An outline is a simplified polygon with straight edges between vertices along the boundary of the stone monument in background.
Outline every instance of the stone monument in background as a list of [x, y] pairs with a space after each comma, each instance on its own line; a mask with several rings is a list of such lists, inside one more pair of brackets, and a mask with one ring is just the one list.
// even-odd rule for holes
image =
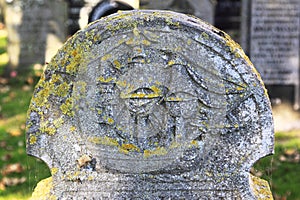
[[52, 186], [48, 197], [56, 199], [106, 199], [272, 199], [267, 183], [249, 174], [251, 166], [262, 157], [273, 153], [274, 144], [273, 123], [269, 100], [262, 82], [255, 69], [240, 47], [223, 32], [196, 18], [177, 13], [164, 11], [134, 11], [119, 13], [102, 19], [76, 34], [66, 42], [49, 64], [35, 89], [28, 113], [27, 126], [27, 153], [41, 159], [51, 168], [52, 178]]
[[215, 6], [217, 2], [216, 0], [140, 0], [141, 9], [155, 9], [166, 10], [170, 10], [187, 14], [190, 14], [200, 18], [201, 19], [211, 24], [214, 24], [214, 20]]
[[300, 78], [299, 73], [299, 60], [300, 22], [300, 0], [275, 0], [271, 1], [261, 0], [248, 0], [243, 2], [243, 19], [242, 34], [244, 37], [242, 43], [243, 48], [246, 49], [249, 54], [252, 61], [260, 73], [265, 84], [269, 86], [274, 86], [278, 87], [283, 86], [293, 86], [294, 88], [292, 92], [294, 96], [294, 107], [298, 110], [300, 103], [299, 95], [300, 90], [299, 85]]
[[38, 63], [44, 64], [46, 60], [51, 58], [57, 50], [58, 47], [61, 46], [66, 39], [66, 31], [67, 9], [65, 1], [61, 0], [37, 0], [39, 1], [31, 0], [13, 0], [1, 5], [5, 6], [4, 11], [4, 17], [8, 35], [8, 43], [7, 50], [9, 57], [9, 66], [8, 71], [15, 70], [22, 72], [28, 71], [28, 67], [33, 64]]

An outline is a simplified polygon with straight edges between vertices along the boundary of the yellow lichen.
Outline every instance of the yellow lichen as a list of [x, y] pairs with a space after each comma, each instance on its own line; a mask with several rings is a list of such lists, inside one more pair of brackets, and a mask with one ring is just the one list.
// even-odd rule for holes
[[101, 109], [97, 109], [97, 113], [100, 114], [102, 114], [102, 110]]
[[244, 88], [240, 86], [236, 87], [237, 92], [238, 91], [240, 91], [244, 90]]
[[133, 30], [133, 32], [134, 36], [139, 37], [140, 33], [140, 32], [137, 28], [136, 26]]
[[71, 132], [73, 132], [77, 130], [78, 129], [74, 126], [71, 126], [70, 129]]
[[57, 74], [53, 74], [51, 78], [51, 82], [52, 84], [55, 83], [63, 81], [61, 75]]
[[34, 135], [30, 135], [29, 139], [29, 143], [32, 145], [36, 143], [37, 139], [38, 138]]
[[183, 101], [183, 99], [179, 97], [167, 97], [166, 100], [169, 101], [173, 101], [178, 102], [179, 101]]
[[170, 146], [170, 147], [168, 148], [173, 149], [180, 147], [180, 143], [179, 143], [175, 141], [173, 141]]
[[206, 40], [210, 39], [209, 38], [209, 36], [206, 32], [202, 32], [201, 35], [202, 38]]
[[67, 98], [69, 99], [66, 99], [65, 103], [60, 106], [60, 108], [63, 114], [67, 115], [68, 116], [72, 117], [76, 114], [75, 113], [73, 110], [73, 99], [71, 98]]
[[37, 107], [41, 107], [46, 106], [44, 105], [48, 102], [48, 98], [50, 94], [53, 89], [54, 85], [50, 85], [49, 82], [44, 82], [44, 83], [40, 85], [41, 89], [36, 95], [35, 94], [32, 100], [35, 104]]
[[271, 190], [270, 190], [268, 182], [257, 177], [250, 175], [250, 186], [257, 200], [273, 200], [273, 198]]
[[167, 24], [172, 26], [176, 26], [179, 27], [180, 25], [180, 23], [178, 22], [174, 22], [172, 17], [170, 17], [172, 16], [168, 17], [165, 19]]
[[62, 118], [55, 119], [53, 122], [53, 124], [55, 128], [59, 128], [64, 122], [63, 118], [61, 117]]
[[121, 150], [119, 151], [125, 153], [132, 152], [140, 152], [140, 149], [136, 146], [132, 144], [122, 144], [119, 150]]
[[148, 98], [148, 99], [160, 97], [160, 94], [154, 93], [149, 94], [139, 93], [123, 94], [121, 93], [120, 97], [126, 99], [131, 98], [135, 99], [133, 98]]
[[72, 62], [66, 66], [66, 72], [73, 75], [77, 73], [79, 65], [78, 63], [73, 61], [74, 62]]
[[170, 60], [169, 62], [168, 60], [168, 66], [171, 66], [175, 64], [176, 62], [174, 60]]
[[58, 172], [58, 168], [54, 167], [52, 168], [51, 169], [51, 174], [54, 175]]
[[66, 97], [68, 95], [70, 87], [65, 81], [64, 83], [63, 83], [59, 85], [55, 88], [54, 93], [56, 96], [62, 97]]
[[191, 143], [191, 147], [199, 147], [199, 145], [198, 141], [194, 140], [192, 140]]
[[114, 60], [113, 63], [115, 67], [115, 68], [120, 69], [121, 68], [121, 64], [118, 60]]
[[162, 93], [161, 89], [154, 85], [150, 87], [155, 94], [159, 95], [163, 94]]
[[102, 76], [101, 75], [98, 79], [98, 81], [100, 81], [102, 83], [108, 83], [116, 79], [113, 77], [106, 77], [106, 78]]
[[129, 39], [125, 42], [127, 45], [131, 45], [134, 44], [134, 40], [135, 39], [131, 38]]
[[143, 40], [142, 43], [147, 46], [150, 46], [151, 44], [151, 42], [147, 40]]
[[158, 156], [165, 155], [169, 152], [163, 147], [159, 147], [153, 150], [144, 150], [144, 157], [147, 158], [153, 156]]
[[109, 117], [108, 116], [107, 121], [109, 124], [113, 124], [114, 123], [114, 119], [113, 119]]
[[43, 133], [45, 133], [49, 135], [54, 135], [56, 132], [56, 128], [49, 124], [48, 120], [47, 122], [42, 122], [40, 125], [40, 126], [39, 130]]
[[77, 180], [81, 174], [81, 172], [79, 171], [72, 172], [68, 171], [66, 174], [66, 179], [72, 181]]
[[97, 144], [99, 144], [111, 146], [119, 146], [119, 143], [114, 139], [106, 136], [104, 137], [92, 137], [88, 139], [91, 142]]
[[44, 179], [38, 183], [32, 194], [32, 198], [31, 196], [30, 200], [57, 200], [58, 198], [56, 196], [52, 195], [50, 191], [51, 191], [53, 186], [52, 181], [52, 177], [51, 177]]
[[113, 56], [111, 54], [108, 54], [104, 55], [101, 59], [101, 61], [105, 61], [111, 58]]
[[117, 81], [116, 84], [121, 87], [126, 87], [127, 85], [126, 81], [125, 80], [123, 81]]
[[73, 50], [71, 54], [73, 57], [76, 57], [78, 54], [77, 50]]

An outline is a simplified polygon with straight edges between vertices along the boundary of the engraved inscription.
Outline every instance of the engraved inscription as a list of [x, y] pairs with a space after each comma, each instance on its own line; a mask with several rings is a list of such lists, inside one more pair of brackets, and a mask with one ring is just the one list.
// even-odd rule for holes
[[276, 0], [272, 1], [258, 0], [252, 0], [251, 29], [251, 37], [250, 56], [252, 61], [260, 72], [265, 83], [268, 84], [299, 85], [299, 48], [300, 30], [299, 26], [300, 22], [300, 1], [296, 0]]

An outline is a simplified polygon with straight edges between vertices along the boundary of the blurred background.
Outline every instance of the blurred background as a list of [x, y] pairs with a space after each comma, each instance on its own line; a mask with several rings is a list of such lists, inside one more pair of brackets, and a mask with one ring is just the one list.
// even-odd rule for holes
[[260, 73], [266, 85], [272, 104], [275, 124], [276, 140], [275, 155], [261, 159], [250, 172], [268, 181], [275, 199], [283, 200], [287, 199], [300, 200], [300, 124], [299, 101], [299, 82], [300, 4], [299, 0], [271, 1], [247, 0], [129, 0], [102, 1], [91, 0], [0, 0], [0, 199], [28, 199], [37, 183], [42, 179], [50, 176], [49, 170], [45, 164], [34, 158], [26, 155], [25, 144], [25, 128], [26, 114], [34, 87], [47, 64], [66, 40], [90, 22], [120, 10], [145, 9], [171, 10], [196, 16], [210, 23], [229, 34], [233, 39], [241, 45]]

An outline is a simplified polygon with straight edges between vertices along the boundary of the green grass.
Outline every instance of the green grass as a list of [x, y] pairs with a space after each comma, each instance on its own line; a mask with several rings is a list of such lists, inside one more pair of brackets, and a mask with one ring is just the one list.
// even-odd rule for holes
[[262, 159], [254, 165], [255, 173], [261, 175], [261, 177], [269, 182], [274, 198], [277, 199], [300, 200], [300, 162], [297, 158], [297, 156], [300, 156], [300, 141], [299, 137], [300, 135], [300, 131], [292, 131], [290, 132], [283, 132], [275, 134], [276, 135], [276, 139], [275, 154]]
[[[27, 197], [31, 195], [33, 189], [38, 181], [46, 177], [50, 176], [49, 170], [44, 163], [32, 157], [27, 156], [25, 148], [25, 126], [26, 114], [32, 92], [32, 88], [26, 91], [23, 90], [21, 85], [14, 86], [10, 85], [10, 90], [0, 94], [0, 99], [2, 110], [1, 109], [0, 130], [0, 143], [2, 143], [2, 147], [0, 153], [0, 170], [2, 171], [10, 164], [20, 163], [25, 171], [18, 173], [13, 173], [5, 175], [9, 178], [16, 177], [18, 178], [25, 177], [27, 182], [19, 185], [6, 187], [6, 190], [0, 190], [0, 199], [2, 197], [6, 199], [13, 194], [22, 197]], [[0, 180], [5, 176], [0, 173]]]

